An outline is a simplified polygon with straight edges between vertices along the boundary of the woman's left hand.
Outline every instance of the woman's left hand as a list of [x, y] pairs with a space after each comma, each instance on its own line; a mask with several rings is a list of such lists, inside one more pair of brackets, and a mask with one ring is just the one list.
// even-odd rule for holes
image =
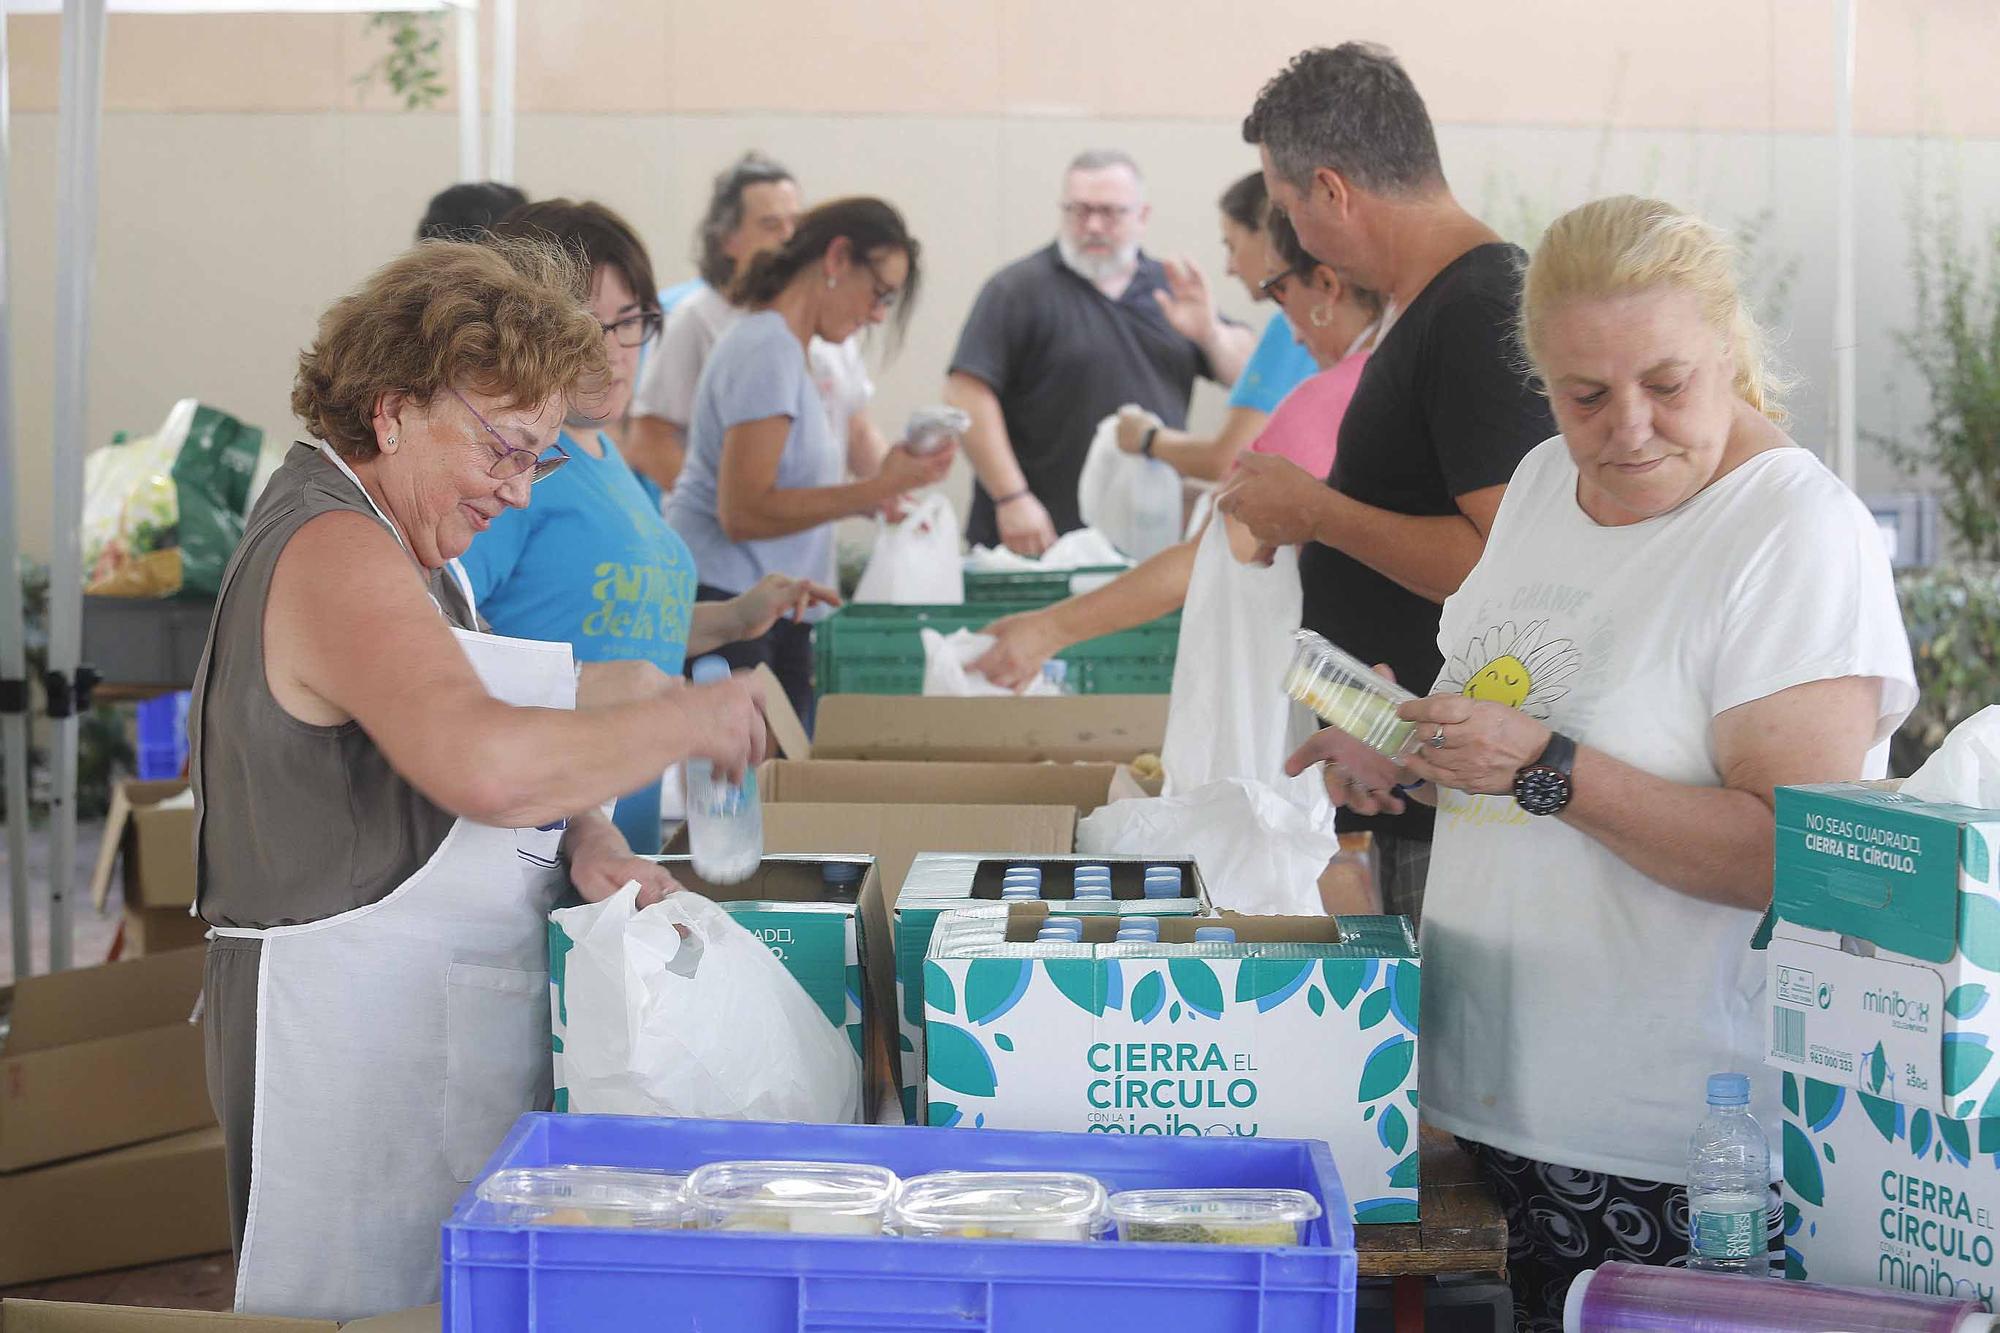
[[636, 880], [640, 887], [636, 907], [643, 909], [659, 902], [668, 894], [680, 891], [683, 886], [657, 862], [626, 852], [622, 854], [582, 858], [571, 863], [571, 882], [586, 901], [597, 902], [612, 896], [627, 883]]
[[1470, 699], [1460, 694], [1439, 694], [1405, 703], [1398, 715], [1417, 724], [1417, 749], [1402, 761], [1407, 772], [1441, 786], [1479, 795], [1511, 795], [1519, 770], [1535, 762], [1547, 747], [1552, 733], [1544, 723], [1504, 704]]
[[740, 630], [738, 640], [750, 640], [760, 638], [782, 619], [799, 620], [809, 608], [820, 605], [837, 607], [842, 604], [837, 592], [808, 580], [777, 574], [766, 575], [749, 591], [731, 600], [737, 613]]

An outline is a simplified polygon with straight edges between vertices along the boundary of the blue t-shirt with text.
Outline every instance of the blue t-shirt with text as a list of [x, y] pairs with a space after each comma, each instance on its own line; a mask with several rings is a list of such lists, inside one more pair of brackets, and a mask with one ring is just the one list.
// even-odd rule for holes
[[[683, 539], [668, 525], [612, 442], [598, 435], [604, 457], [594, 458], [565, 433], [560, 441], [572, 460], [533, 488], [529, 507], [504, 511], [461, 558], [483, 618], [502, 636], [570, 643], [579, 662], [645, 659], [672, 677], [683, 673], [697, 578], [694, 558]], [[618, 800], [614, 817], [636, 854], [655, 854], [660, 848], [659, 781]]]

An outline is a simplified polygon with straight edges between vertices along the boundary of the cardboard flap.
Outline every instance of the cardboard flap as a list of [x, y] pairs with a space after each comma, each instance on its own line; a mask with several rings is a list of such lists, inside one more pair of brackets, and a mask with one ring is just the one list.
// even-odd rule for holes
[[[1778, 918], [1798, 925], [1860, 937], [1884, 949], [1937, 963], [1949, 962], [1958, 948], [1960, 823], [1965, 816], [1993, 820], [1993, 813], [1929, 805], [1878, 787], [1835, 785], [1778, 788], [1775, 794], [1777, 863], [1773, 909]], [[1967, 830], [1968, 837], [1983, 839], [1977, 830]]]
[[[225, 1333], [334, 1333], [340, 1326], [330, 1321], [239, 1315], [186, 1310], [127, 1307], [11, 1299], [0, 1303], [0, 1333]], [[369, 1320], [347, 1327], [376, 1329], [376, 1321]], [[438, 1327], [434, 1312], [428, 1328]]]
[[1040, 764], [816, 759], [808, 763], [780, 762], [766, 764], [759, 772], [760, 792], [767, 806], [794, 802], [849, 804], [918, 805], [1068, 805], [1085, 815], [1122, 795], [1139, 793], [1139, 786], [1124, 766], [1106, 763]]
[[792, 707], [781, 683], [767, 664], [759, 663], [753, 673], [763, 687], [765, 714], [772, 753], [785, 759], [802, 760], [811, 758], [812, 746], [802, 722]]
[[111, 799], [89, 888], [92, 902], [101, 914], [107, 902], [109, 887], [125, 831], [132, 812], [132, 805], [124, 782], [113, 785]]
[[813, 751], [818, 758], [1045, 762], [1127, 762], [1142, 754], [1157, 754], [1164, 739], [1168, 695], [1100, 695], [1047, 698], [935, 698], [904, 696], [833, 695], [820, 701]]
[[70, 1044], [188, 1022], [201, 989], [206, 950], [192, 948], [140, 959], [22, 979], [16, 986], [11, 1029], [3, 1054], [11, 1057]]
[[763, 812], [767, 853], [864, 853], [875, 857], [888, 900], [894, 900], [920, 852], [987, 848], [1015, 852], [1068, 852], [1073, 845], [1076, 809], [1066, 805], [861, 805], [786, 802], [768, 805]]

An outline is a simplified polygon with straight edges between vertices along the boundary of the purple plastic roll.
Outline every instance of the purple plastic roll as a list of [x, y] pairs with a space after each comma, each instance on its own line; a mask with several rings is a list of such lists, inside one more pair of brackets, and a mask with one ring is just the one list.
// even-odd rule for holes
[[1826, 1333], [1993, 1333], [1995, 1321], [1976, 1300], [1948, 1298], [1610, 1262], [1577, 1277], [1569, 1293], [1564, 1314], [1564, 1333]]

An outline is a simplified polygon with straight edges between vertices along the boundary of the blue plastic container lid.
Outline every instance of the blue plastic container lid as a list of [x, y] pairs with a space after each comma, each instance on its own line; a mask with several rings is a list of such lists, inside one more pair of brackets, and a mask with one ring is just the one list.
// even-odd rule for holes
[[1750, 1085], [1748, 1076], [1737, 1073], [1719, 1073], [1710, 1075], [1707, 1081], [1707, 1096], [1709, 1105], [1713, 1107], [1726, 1107], [1745, 1106], [1749, 1103]]
[[823, 881], [830, 885], [848, 886], [859, 883], [864, 876], [865, 868], [862, 864], [851, 862], [828, 862], [822, 864], [821, 870]]
[[1195, 942], [1221, 942], [1232, 943], [1236, 942], [1236, 934], [1232, 928], [1224, 927], [1198, 927], [1195, 931]]
[[690, 675], [694, 684], [712, 684], [728, 679], [732, 672], [727, 660], [718, 655], [709, 655], [697, 659], [693, 664]]

